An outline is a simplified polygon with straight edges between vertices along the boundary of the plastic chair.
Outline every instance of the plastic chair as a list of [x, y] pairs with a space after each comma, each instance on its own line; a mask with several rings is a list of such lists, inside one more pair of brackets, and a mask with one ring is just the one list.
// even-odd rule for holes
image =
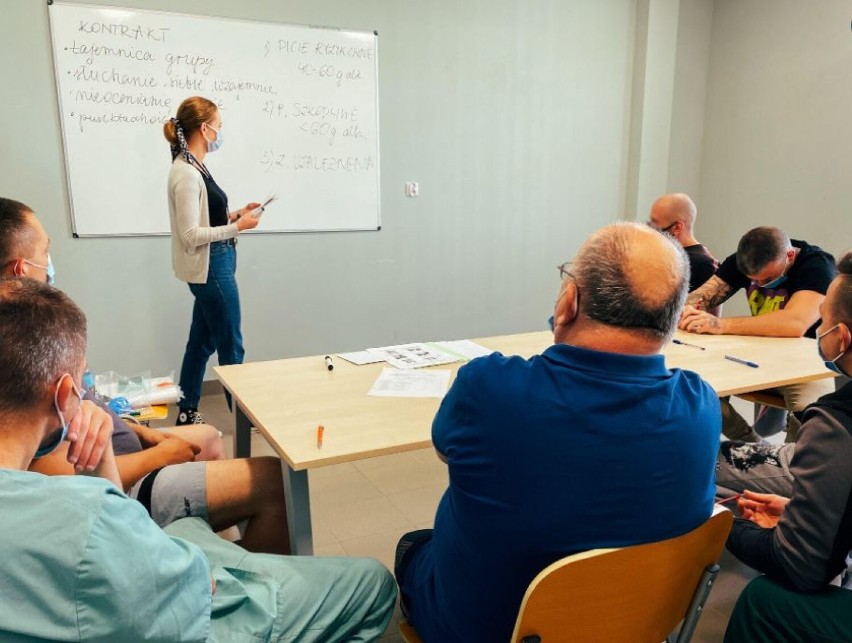
[[[535, 577], [526, 591], [511, 639], [512, 643], [556, 643], [560, 642], [657, 643], [670, 640], [684, 643], [690, 640], [719, 570], [717, 562], [733, 522], [730, 510], [717, 505], [712, 516], [702, 525], [684, 535], [663, 541], [614, 549], [598, 549], [566, 557], [552, 564]], [[402, 620], [399, 629], [407, 643], [419, 643], [420, 639], [408, 623]], [[682, 620], [681, 632], [674, 638], [668, 638]]]

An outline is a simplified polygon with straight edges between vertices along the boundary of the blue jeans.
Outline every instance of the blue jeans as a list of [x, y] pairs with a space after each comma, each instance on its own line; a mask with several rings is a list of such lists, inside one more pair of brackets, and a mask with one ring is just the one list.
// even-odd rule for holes
[[[200, 400], [202, 385], [208, 360], [213, 352], [217, 352], [220, 365], [241, 364], [244, 357], [243, 341], [240, 327], [241, 317], [238, 288], [235, 277], [236, 265], [236, 247], [223, 242], [215, 242], [210, 245], [208, 277], [206, 284], [188, 284], [195, 299], [189, 336], [182, 364], [179, 384], [185, 397], [178, 404], [183, 408], [197, 408]], [[225, 393], [229, 408], [231, 404], [230, 394]]]

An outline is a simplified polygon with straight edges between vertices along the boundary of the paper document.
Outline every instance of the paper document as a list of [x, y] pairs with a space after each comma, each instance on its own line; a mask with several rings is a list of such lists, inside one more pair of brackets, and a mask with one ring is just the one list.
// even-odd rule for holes
[[368, 394], [369, 396], [390, 397], [414, 397], [421, 398], [426, 397], [443, 398], [448, 388], [451, 372], [447, 370], [416, 371], [412, 370], [402, 370], [384, 367]]
[[409, 369], [453, 363], [462, 359], [460, 355], [449, 353], [432, 344], [422, 343], [413, 343], [409, 344], [367, 349], [370, 353], [374, 354], [398, 369]]
[[433, 345], [449, 353], [458, 355], [467, 361], [477, 357], [486, 356], [494, 352], [492, 349], [489, 349], [470, 340], [455, 340], [436, 342]]
[[364, 365], [384, 361], [384, 359], [380, 356], [366, 350], [364, 351], [360, 351], [345, 353], [339, 353], [337, 356], [356, 365]]

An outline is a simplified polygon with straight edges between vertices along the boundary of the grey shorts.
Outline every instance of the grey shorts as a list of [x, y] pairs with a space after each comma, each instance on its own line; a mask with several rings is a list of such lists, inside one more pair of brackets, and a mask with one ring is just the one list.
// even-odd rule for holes
[[793, 489], [793, 477], [790, 471], [790, 464], [795, 448], [795, 443], [787, 443], [779, 445], [727, 441], [721, 443], [716, 464], [716, 485], [737, 492], [741, 492], [746, 489], [760, 493], [770, 493], [790, 497]]
[[139, 481], [129, 490], [128, 495], [143, 504], [151, 517], [162, 528], [180, 518], [197, 517], [208, 521], [208, 513], [206, 499], [206, 462], [188, 462], [182, 464], [166, 466], [150, 473]]

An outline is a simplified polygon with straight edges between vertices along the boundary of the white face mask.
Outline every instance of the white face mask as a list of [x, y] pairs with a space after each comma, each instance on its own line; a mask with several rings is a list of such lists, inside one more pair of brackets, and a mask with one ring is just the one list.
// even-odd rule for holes
[[49, 285], [53, 285], [55, 281], [55, 269], [51, 257], [48, 253], [48, 261], [47, 265], [41, 265], [25, 259], [24, 262], [30, 265], [40, 269], [45, 270], [46, 274], [47, 282]]
[[[54, 394], [54, 401], [55, 409], [59, 417], [61, 425], [61, 433], [59, 438], [52, 442], [46, 445], [40, 445], [33, 457], [34, 459], [43, 457], [51, 453], [58, 448], [62, 441], [66, 439], [69, 427], [69, 423], [65, 421], [65, 417], [59, 408], [58, 401], [58, 395], [59, 385], [65, 377], [71, 377], [69, 373], [61, 375]], [[74, 382], [72, 377], [72, 388], [82, 403], [83, 395]]]
[[207, 143], [207, 149], [208, 153], [217, 151], [221, 147], [223, 140], [223, 136], [221, 128], [217, 129], [207, 123], [207, 127], [216, 133], [216, 138], [212, 141], [208, 140], [205, 135], [205, 139]]

